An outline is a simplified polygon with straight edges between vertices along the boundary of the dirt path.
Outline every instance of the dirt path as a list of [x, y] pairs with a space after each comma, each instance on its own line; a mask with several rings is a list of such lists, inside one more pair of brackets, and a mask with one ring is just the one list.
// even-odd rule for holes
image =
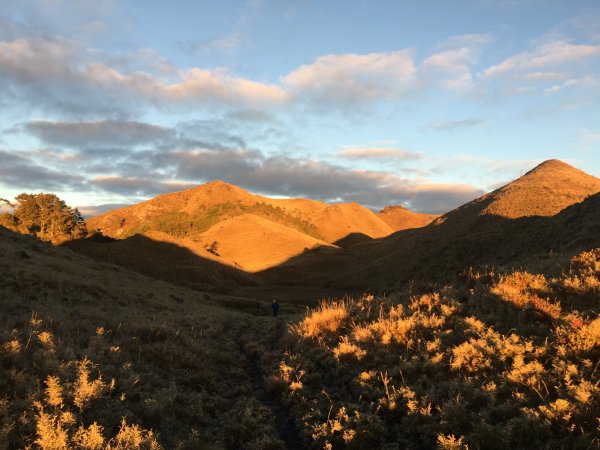
[[[289, 407], [282, 403], [276, 395], [270, 394], [265, 390], [265, 375], [261, 367], [260, 356], [254, 351], [250, 351], [239, 336], [238, 341], [240, 352], [244, 358], [246, 371], [251, 381], [255, 398], [272, 411], [275, 419], [275, 426], [278, 437], [283, 441], [287, 449], [292, 450], [300, 450], [306, 448], [300, 433], [296, 427], [290, 411]], [[281, 355], [283, 351], [283, 340], [287, 332], [287, 324], [284, 318], [279, 317], [271, 320], [276, 320], [272, 335], [272, 339], [268, 339], [265, 343], [269, 346], [268, 350], [275, 356]]]

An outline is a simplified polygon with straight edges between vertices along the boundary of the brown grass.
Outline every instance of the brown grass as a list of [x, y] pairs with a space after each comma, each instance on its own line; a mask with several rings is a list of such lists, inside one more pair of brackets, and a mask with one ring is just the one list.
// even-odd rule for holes
[[[253, 332], [265, 342], [271, 342], [275, 325], [267, 303], [253, 306], [261, 315], [252, 316], [219, 306], [219, 296], [210, 296], [87, 259], [79, 255], [0, 228], [0, 265], [3, 269], [0, 297], [3, 310], [0, 320], [0, 444], [9, 448], [100, 448], [104, 449], [213, 448], [281, 448], [282, 444], [275, 431], [272, 407], [258, 400], [252, 372], [248, 369], [241, 343], [254, 339]], [[268, 357], [272, 351], [265, 346], [262, 355]], [[255, 418], [253, 424], [243, 417]]]
[[526, 267], [531, 271], [549, 270], [548, 264], [557, 254], [572, 255], [596, 245], [600, 220], [600, 179], [558, 161], [548, 161], [522, 177], [491, 193], [487, 194], [444, 215], [425, 227], [397, 232], [385, 238], [365, 242], [331, 254], [312, 253], [287, 265], [274, 268], [265, 274], [272, 283], [282, 279], [295, 279], [298, 283], [327, 285], [338, 288], [387, 292], [399, 289], [412, 280], [436, 281], [442, 278], [450, 278], [469, 267], [482, 268], [491, 266], [515, 269]]
[[513, 219], [522, 217], [535, 216], [551, 216], [558, 213], [570, 205], [580, 202], [590, 195], [600, 191], [600, 180], [558, 160], [550, 160], [541, 164], [517, 180], [497, 190], [490, 194], [492, 201], [482, 212], [482, 214], [499, 216]]
[[[288, 386], [288, 399], [294, 403], [299, 422], [307, 424], [303, 432], [323, 448], [380, 448], [384, 447], [461, 449], [474, 448], [591, 448], [600, 444], [598, 429], [600, 402], [597, 362], [600, 358], [600, 320], [597, 301], [590, 309], [578, 310], [576, 297], [587, 298], [589, 288], [594, 282], [575, 288], [571, 280], [579, 274], [595, 271], [600, 260], [600, 251], [578, 254], [558, 278], [520, 271], [504, 275], [471, 272], [451, 285], [427, 288], [427, 294], [409, 292], [396, 294], [390, 299], [366, 296], [350, 301], [325, 303], [308, 313], [297, 327], [292, 327], [294, 342], [281, 364], [281, 378]], [[543, 309], [537, 301], [564, 307]]]
[[387, 206], [377, 214], [378, 217], [391, 227], [394, 231], [398, 231], [413, 228], [419, 228], [427, 225], [440, 216], [436, 214], [429, 214], [417, 213], [400, 206]]

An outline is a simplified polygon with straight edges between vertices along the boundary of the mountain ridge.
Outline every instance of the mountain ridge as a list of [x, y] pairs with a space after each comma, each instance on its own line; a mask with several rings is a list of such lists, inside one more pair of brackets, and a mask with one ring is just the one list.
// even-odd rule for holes
[[[284, 265], [265, 272], [267, 279], [294, 279], [301, 283], [309, 283], [354, 289], [368, 287], [379, 289], [396, 286], [412, 278], [425, 279], [451, 275], [470, 266], [515, 264], [531, 255], [540, 255], [554, 251], [579, 251], [594, 239], [594, 230], [598, 228], [600, 203], [597, 199], [600, 188], [600, 180], [563, 162], [550, 160], [539, 165], [521, 177], [492, 192], [488, 193], [441, 216], [425, 227], [400, 231], [378, 240], [363, 241], [360, 245], [327, 255], [302, 255]], [[343, 267], [342, 274], [331, 273], [328, 267]], [[567, 224], [579, 221], [578, 229], [572, 230]], [[549, 203], [543, 211], [537, 207], [545, 202]], [[512, 203], [514, 207], [503, 210]], [[549, 192], [548, 186], [555, 188]]]
[[[261, 271], [282, 263], [305, 251], [318, 247], [334, 249], [339, 245], [348, 246], [355, 245], [357, 241], [343, 239], [351, 235], [360, 235], [372, 239], [388, 236], [398, 229], [410, 228], [427, 224], [430, 217], [406, 210], [394, 214], [394, 223], [388, 224], [390, 214], [381, 216], [357, 203], [328, 204], [314, 200], [300, 198], [288, 199], [274, 199], [252, 194], [240, 187], [219, 180], [215, 180], [187, 190], [164, 194], [138, 204], [110, 211], [87, 220], [88, 227], [114, 239], [125, 239], [138, 234], [152, 239], [186, 248], [202, 257], [249, 272]], [[205, 251], [212, 245], [221, 249], [219, 253]], [[127, 246], [120, 244], [124, 252]]]

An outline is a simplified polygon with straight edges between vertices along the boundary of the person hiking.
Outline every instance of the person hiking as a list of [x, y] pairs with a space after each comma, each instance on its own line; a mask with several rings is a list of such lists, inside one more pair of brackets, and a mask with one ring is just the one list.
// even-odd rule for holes
[[272, 302], [271, 308], [273, 312], [273, 315], [274, 317], [277, 316], [280, 306], [276, 299], [275, 298]]

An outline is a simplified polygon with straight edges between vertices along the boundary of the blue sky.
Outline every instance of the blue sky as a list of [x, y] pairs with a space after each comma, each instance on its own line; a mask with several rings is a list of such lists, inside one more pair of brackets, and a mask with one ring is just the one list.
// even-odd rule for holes
[[445, 212], [524, 173], [543, 160], [557, 158], [600, 177], [600, 6], [597, 1], [524, 0], [402, 1], [332, 1], [250, 0], [246, 1], [4, 0], [0, 5], [0, 195], [9, 199], [21, 192], [54, 192], [89, 215], [113, 205], [131, 203], [219, 178], [268, 196], [302, 196], [328, 201], [356, 201], [376, 209], [388, 204], [400, 204], [425, 212]]

